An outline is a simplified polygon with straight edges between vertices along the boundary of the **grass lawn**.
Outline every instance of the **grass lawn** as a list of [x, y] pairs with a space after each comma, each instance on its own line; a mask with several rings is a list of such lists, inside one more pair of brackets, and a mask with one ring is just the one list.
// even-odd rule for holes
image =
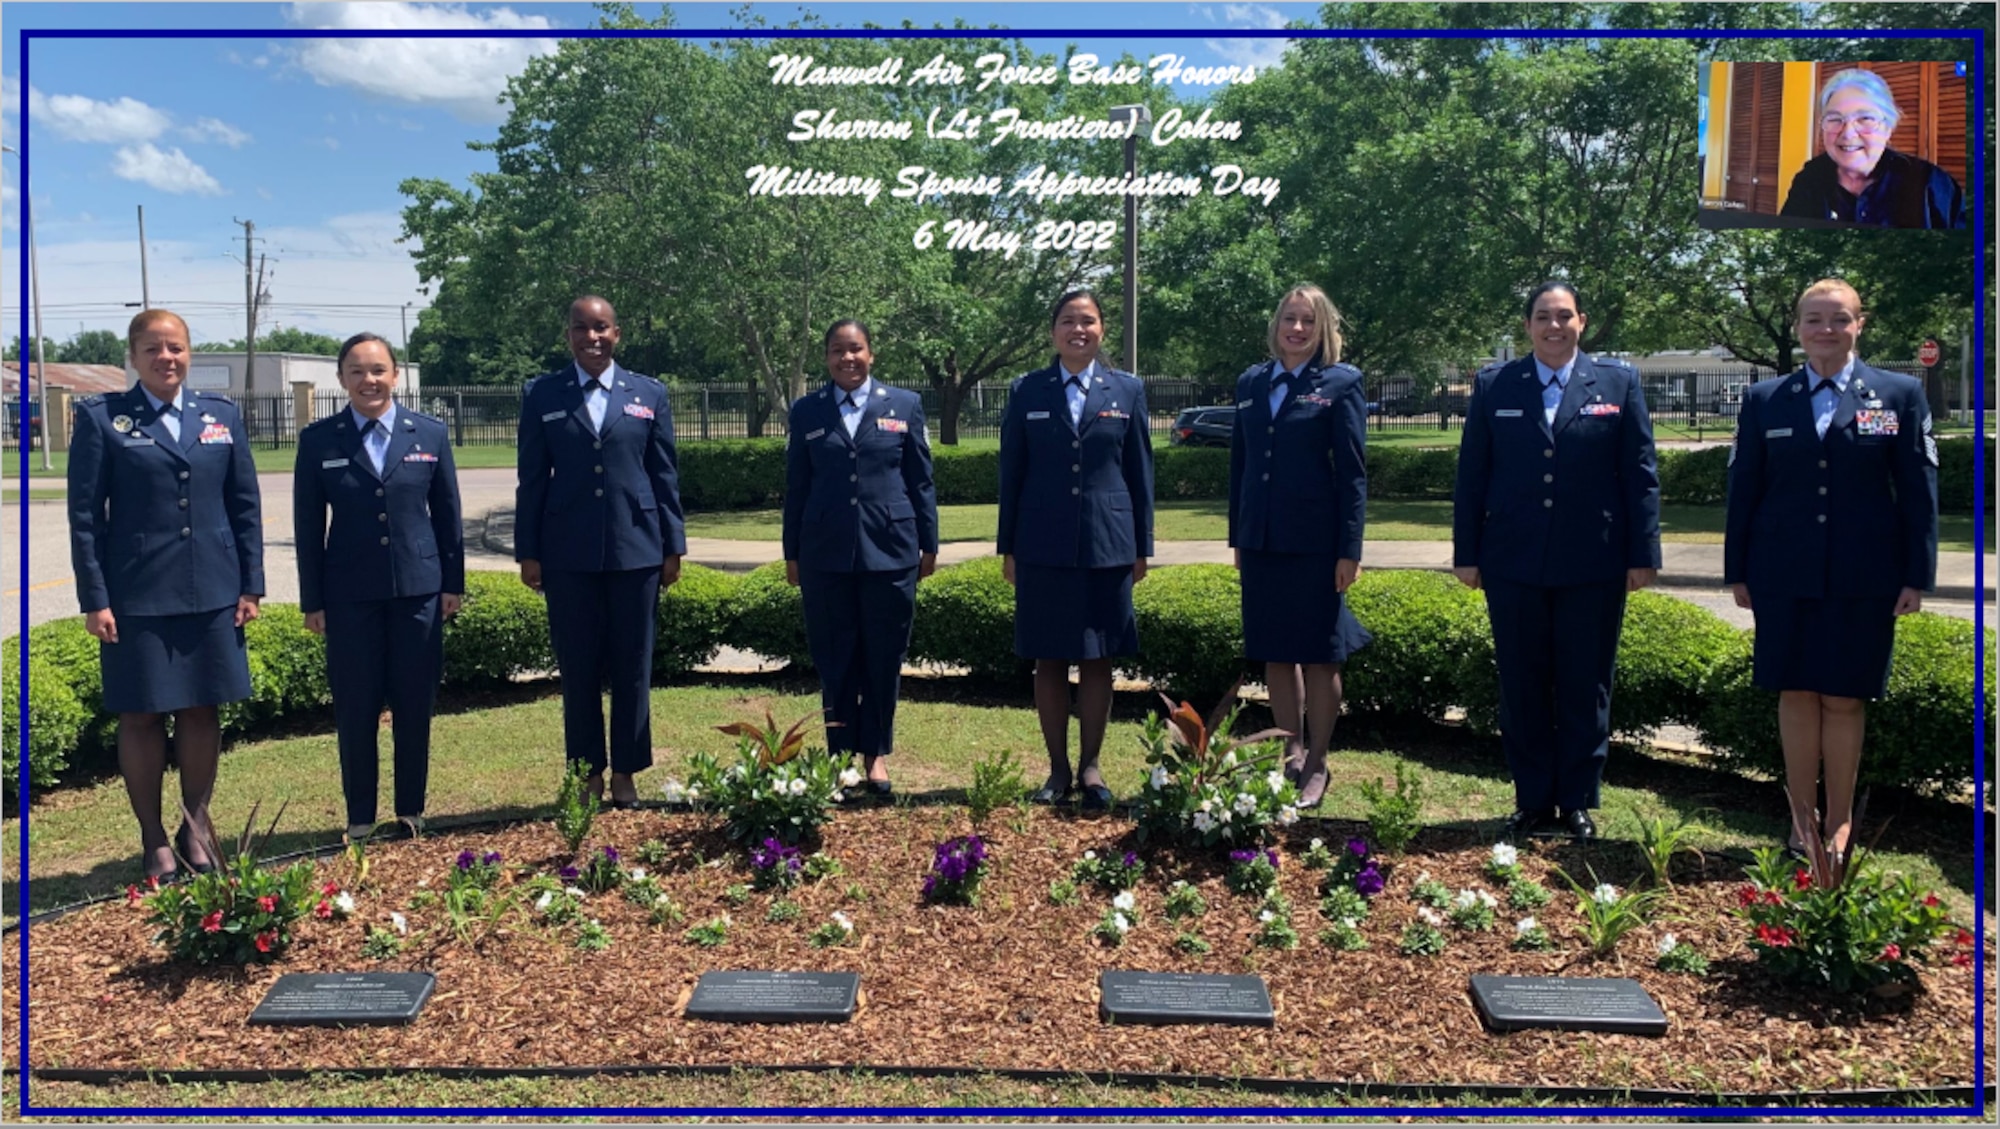
[[[442, 702], [434, 727], [428, 813], [435, 820], [534, 816], [552, 802], [561, 762], [561, 702], [553, 683]], [[899, 793], [930, 799], [959, 800], [975, 762], [1009, 749], [1024, 766], [1029, 788], [1039, 784], [1045, 762], [1028, 694], [977, 689], [956, 677], [905, 679], [893, 771]], [[1356, 787], [1361, 780], [1391, 777], [1399, 755], [1421, 770], [1429, 825], [1495, 824], [1512, 809], [1512, 793], [1497, 742], [1441, 725], [1381, 734], [1355, 722], [1337, 733], [1333, 783], [1322, 816], [1352, 821], [1366, 815]], [[1687, 760], [1621, 751], [1613, 755], [1598, 824], [1609, 839], [1633, 839], [1640, 819], [1679, 812], [1695, 821], [1694, 847], [1708, 851], [1772, 844], [1784, 833], [1781, 789]], [[303, 716], [291, 734], [238, 744], [225, 755], [215, 802], [219, 832], [233, 836], [255, 802], [266, 820], [287, 804], [272, 853], [337, 843], [344, 821], [331, 716]], [[136, 831], [120, 781], [114, 777], [58, 790], [32, 808], [29, 829], [33, 906], [39, 910], [122, 888], [137, 876]], [[668, 775], [683, 775], [688, 752], [729, 752], [734, 742], [713, 727], [770, 712], [784, 724], [819, 709], [817, 684], [782, 675], [720, 676], [652, 692], [656, 766], [641, 778], [641, 798], [654, 799]], [[1894, 816], [1881, 846], [1888, 864], [1955, 893], [1962, 913], [1972, 890], [1968, 805], [1878, 796], [1868, 815], [1877, 826]], [[1156, 695], [1121, 693], [1103, 756], [1107, 779], [1120, 796], [1129, 796], [1142, 774], [1139, 728]], [[15, 906], [18, 855], [9, 854], [4, 869], [6, 907]], [[390, 813], [389, 769], [384, 767], [380, 811]], [[17, 819], [8, 818], [3, 834], [18, 836]]]
[[[1366, 534], [1371, 541], [1448, 541], [1451, 537], [1452, 503], [1444, 500], [1369, 500]], [[1227, 503], [1221, 500], [1165, 501], [1156, 504], [1155, 538], [1165, 541], [1219, 541], [1227, 539]], [[687, 520], [688, 535], [750, 541], [778, 541], [781, 533], [781, 511], [768, 509], [690, 514]], [[1722, 544], [1726, 511], [1722, 506], [1662, 505], [1662, 539], [1667, 542]], [[992, 540], [997, 524], [996, 504], [940, 506], [940, 537], [943, 542]], [[1940, 515], [1940, 550], [1971, 552], [1974, 527], [1971, 515]], [[1987, 533], [1989, 552], [1995, 539], [1991, 521]]]

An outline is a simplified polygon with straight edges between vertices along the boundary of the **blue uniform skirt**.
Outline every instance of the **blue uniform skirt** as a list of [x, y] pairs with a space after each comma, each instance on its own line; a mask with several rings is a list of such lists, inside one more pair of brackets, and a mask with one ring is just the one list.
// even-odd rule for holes
[[1132, 598], [1132, 565], [1086, 568], [1029, 565], [1016, 561], [1014, 652], [1022, 658], [1081, 661], [1136, 654], [1140, 648]]
[[170, 616], [116, 615], [118, 644], [100, 643], [103, 708], [108, 712], [160, 713], [185, 708], [215, 705], [249, 698], [251, 685], [243, 630], [234, 625], [235, 604], [212, 611]]
[[1241, 549], [1239, 574], [1245, 657], [1251, 661], [1308, 664], [1342, 663], [1373, 640], [1371, 634], [1357, 621], [1334, 586], [1336, 554], [1279, 553]]
[[1772, 691], [1807, 691], [1842, 697], [1878, 699], [1884, 696], [1891, 665], [1895, 630], [1895, 597], [1862, 598], [1793, 598], [1753, 589], [1751, 593], [1755, 623], [1753, 684]]

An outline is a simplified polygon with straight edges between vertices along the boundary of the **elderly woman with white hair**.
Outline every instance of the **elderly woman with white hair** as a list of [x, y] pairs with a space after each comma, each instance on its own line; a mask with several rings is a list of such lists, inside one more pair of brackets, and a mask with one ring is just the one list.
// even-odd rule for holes
[[1949, 174], [1932, 163], [1887, 147], [1902, 115], [1885, 81], [1872, 71], [1849, 68], [1834, 73], [1822, 87], [1818, 101], [1821, 153], [1808, 160], [1793, 179], [1780, 214], [1873, 227], [1912, 228], [1964, 228], [1966, 223], [1962, 190]]

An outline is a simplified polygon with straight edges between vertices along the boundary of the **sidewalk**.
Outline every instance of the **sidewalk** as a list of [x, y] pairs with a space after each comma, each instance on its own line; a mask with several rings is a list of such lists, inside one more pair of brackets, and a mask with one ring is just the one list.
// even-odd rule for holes
[[[1669, 543], [1662, 545], [1663, 563], [1658, 584], [1675, 588], [1721, 589], [1724, 547], [1718, 544]], [[742, 572], [782, 559], [780, 542], [723, 540], [697, 537], [689, 539], [686, 561], [725, 571]], [[1449, 570], [1451, 561], [1450, 541], [1366, 541], [1363, 552], [1363, 568]], [[1970, 601], [1977, 598], [1975, 584], [1976, 553], [1940, 552], [1934, 597]], [[1232, 552], [1223, 541], [1160, 541], [1150, 563], [1160, 565], [1232, 562]], [[482, 540], [488, 551], [511, 557], [513, 518], [511, 510], [496, 509], [485, 516]], [[994, 553], [992, 542], [946, 543], [939, 554], [939, 565], [950, 565]], [[1992, 600], [1995, 560], [1989, 555], [1985, 563], [1985, 601]]]

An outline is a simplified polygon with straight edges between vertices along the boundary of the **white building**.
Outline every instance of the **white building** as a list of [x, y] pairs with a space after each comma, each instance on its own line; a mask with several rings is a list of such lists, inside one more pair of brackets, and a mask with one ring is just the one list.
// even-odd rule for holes
[[[259, 350], [255, 355], [254, 371], [246, 372], [248, 358], [245, 353], [199, 352], [192, 355], [186, 384], [191, 389], [222, 392], [238, 399], [259, 396], [290, 395], [295, 382], [309, 383], [316, 392], [340, 393], [335, 357], [292, 353], [269, 353]], [[420, 365], [404, 364], [400, 369], [399, 390], [413, 396], [421, 391]], [[136, 381], [137, 373], [127, 362], [127, 380]]]

